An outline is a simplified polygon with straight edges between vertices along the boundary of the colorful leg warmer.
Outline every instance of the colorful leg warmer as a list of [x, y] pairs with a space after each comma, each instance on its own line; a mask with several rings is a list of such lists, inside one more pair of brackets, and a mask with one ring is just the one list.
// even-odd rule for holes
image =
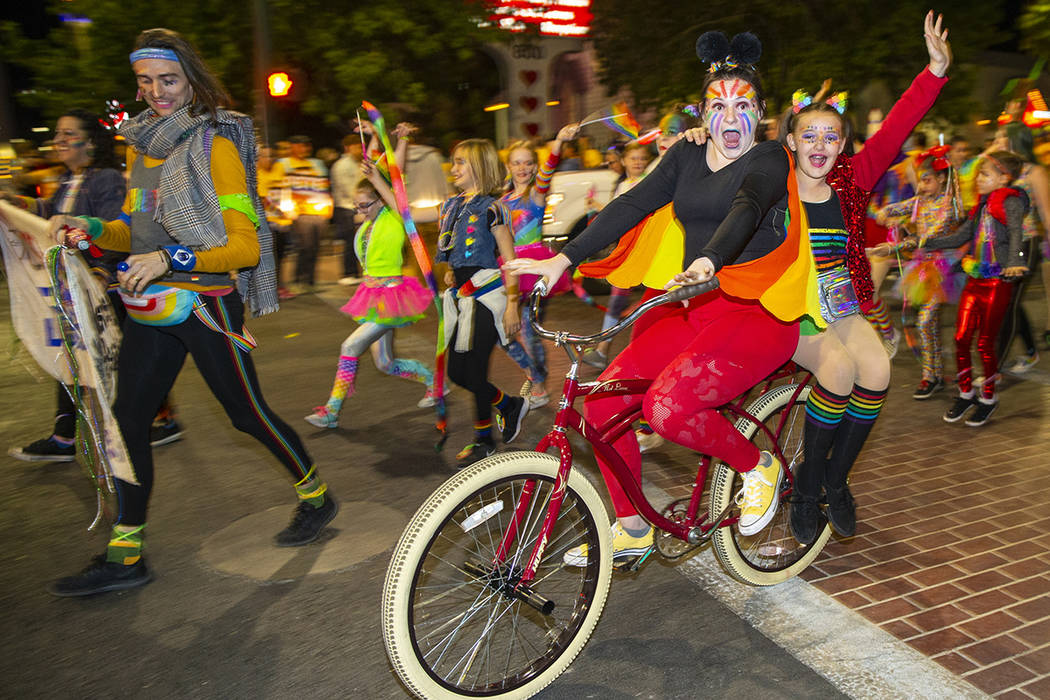
[[329, 413], [337, 416], [345, 399], [353, 393], [356, 374], [358, 366], [358, 357], [340, 356], [331, 394], [325, 406]]
[[140, 560], [142, 550], [145, 524], [133, 527], [118, 525], [114, 526], [107, 548], [106, 558], [108, 562], [131, 566]]
[[940, 338], [939, 316], [940, 302], [929, 302], [921, 307], [918, 314], [917, 328], [920, 336], [921, 352], [922, 379], [929, 381], [943, 377], [943, 365]]
[[836, 433], [827, 468], [825, 486], [837, 490], [845, 486], [848, 474], [856, 460], [882, 408], [888, 389], [872, 390], [855, 385], [839, 427]]
[[889, 315], [888, 310], [881, 298], [878, 298], [874, 305], [864, 314], [867, 319], [883, 337], [888, 339], [892, 337], [893, 333], [893, 327]]
[[410, 359], [395, 359], [390, 365], [388, 373], [391, 375], [419, 382], [427, 386], [431, 385], [433, 381], [433, 373], [424, 365], [418, 361]]
[[850, 395], [837, 395], [819, 384], [814, 384], [806, 404], [806, 419], [804, 432], [803, 451], [804, 462], [795, 476], [796, 491], [802, 496], [817, 499], [827, 469], [828, 455], [850, 399]]

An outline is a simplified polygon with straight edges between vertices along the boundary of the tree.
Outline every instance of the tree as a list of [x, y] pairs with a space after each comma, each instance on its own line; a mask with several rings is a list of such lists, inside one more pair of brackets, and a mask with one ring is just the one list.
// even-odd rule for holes
[[[373, 0], [368, 3], [334, 3], [327, 0], [268, 0], [274, 67], [298, 68], [308, 77], [308, 91], [296, 109], [305, 119], [295, 129], [314, 132], [345, 132], [362, 97], [383, 108], [387, 119], [410, 118], [421, 123], [426, 131], [456, 138], [489, 134], [493, 126], [481, 109], [499, 92], [499, 76], [492, 61], [477, 51], [482, 42], [494, 38], [478, 29], [469, 4], [444, 0]], [[33, 71], [35, 88], [17, 97], [52, 119], [70, 106], [85, 106], [101, 112], [105, 100], [115, 98], [132, 107], [136, 88], [127, 60], [136, 34], [144, 28], [162, 26], [177, 30], [192, 41], [234, 97], [236, 109], [253, 112], [253, 34], [250, 2], [216, 2], [212, 0], [181, 0], [177, 3], [150, 3], [115, 0], [50, 0], [51, 11], [75, 14], [90, 19], [90, 24], [65, 22], [43, 40], [28, 40], [12, 22], [0, 27], [3, 57]]]
[[1030, 3], [1020, 18], [1019, 25], [1022, 32], [1024, 48], [1041, 57], [1050, 57], [1050, 1], [1044, 0], [1037, 0]]
[[[762, 69], [770, 114], [787, 107], [793, 90], [801, 88], [815, 93], [825, 78], [833, 77], [836, 89], [859, 90], [874, 80], [883, 80], [893, 94], [900, 94], [927, 59], [920, 25], [929, 5], [923, 0], [904, 0], [894, 3], [866, 0], [847, 3], [819, 1], [801, 3], [759, 0], [747, 4], [747, 11], [720, 16], [694, 16], [692, 8], [677, 2], [636, 3], [631, 0], [608, 0], [595, 4], [595, 45], [601, 65], [601, 78], [611, 93], [623, 86], [630, 90], [641, 107], [662, 107], [681, 100], [697, 101], [705, 68], [695, 56], [695, 41], [702, 32], [715, 29], [724, 31], [730, 36], [741, 31], [752, 30], [763, 41]], [[985, 0], [958, 0], [946, 16], [956, 60], [950, 80], [932, 114], [959, 121], [971, 111], [972, 71], [961, 65], [1001, 37], [993, 30], [1000, 10]]]

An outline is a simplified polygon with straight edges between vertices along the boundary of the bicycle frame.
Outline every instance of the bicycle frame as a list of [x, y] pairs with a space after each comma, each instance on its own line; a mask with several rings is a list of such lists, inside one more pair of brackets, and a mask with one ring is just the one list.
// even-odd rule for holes
[[[537, 333], [565, 349], [571, 361], [552, 428], [537, 444], [535, 451], [545, 453], [552, 447], [558, 450], [560, 465], [544, 521], [528, 562], [519, 580], [526, 586], [533, 581], [561, 507], [573, 462], [572, 448], [567, 435], [569, 427], [586, 439], [598, 455], [607, 465], [635, 508], [651, 525], [691, 544], [701, 543], [715, 528], [732, 525], [737, 519], [721, 514], [718, 520], [707, 523], [707, 514], [699, 515], [701, 498], [706, 486], [711, 460], [707, 455], [702, 456], [684, 521], [675, 522], [661, 515], [648, 500], [642, 490], [640, 479], [636, 479], [612, 445], [632, 428], [634, 422], [642, 417], [641, 402], [615, 415], [600, 426], [592, 426], [575, 407], [576, 398], [591, 396], [627, 396], [644, 394], [653, 381], [648, 379], [618, 379], [581, 383], [578, 378], [580, 348], [616, 334], [651, 308], [672, 299], [659, 298], [642, 305], [617, 325], [598, 335], [586, 337], [546, 331], [534, 323]], [[498, 565], [503, 563], [525, 517], [535, 488], [535, 481], [530, 481], [523, 490], [492, 562]], [[722, 408], [738, 418], [752, 422], [767, 436], [781, 463], [787, 464], [776, 440], [789, 414], [782, 415], [774, 431], [745, 410], [745, 405], [753, 393], [753, 389]], [[800, 370], [789, 363], [768, 377], [759, 386], [759, 396], [768, 391], [777, 380], [798, 374]], [[812, 376], [806, 372], [798, 383], [789, 405], [793, 404]], [[790, 470], [784, 469], [788, 485], [781, 496], [789, 495], [793, 487], [793, 477]], [[534, 305], [538, 295], [534, 292]]]

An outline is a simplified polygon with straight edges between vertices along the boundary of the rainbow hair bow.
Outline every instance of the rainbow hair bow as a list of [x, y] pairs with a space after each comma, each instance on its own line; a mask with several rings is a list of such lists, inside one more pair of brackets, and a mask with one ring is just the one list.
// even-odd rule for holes
[[[807, 92], [801, 89], [795, 91], [792, 95], [792, 111], [796, 114], [813, 103], [813, 97]], [[834, 94], [824, 102], [834, 109], [841, 115], [845, 112], [848, 100], [848, 92], [843, 91]]]
[[812, 96], [806, 91], [799, 89], [792, 94], [792, 109], [793, 113], [797, 114], [804, 108], [812, 104]]
[[830, 98], [826, 100], [826, 103], [835, 109], [840, 115], [845, 113], [848, 101], [848, 93], [845, 91], [841, 91], [833, 94]]

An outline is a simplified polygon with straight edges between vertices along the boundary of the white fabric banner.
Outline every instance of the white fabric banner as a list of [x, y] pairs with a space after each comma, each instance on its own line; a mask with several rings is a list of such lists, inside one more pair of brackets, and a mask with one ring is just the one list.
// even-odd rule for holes
[[[108, 474], [137, 485], [121, 433], [112, 412], [112, 402], [116, 392], [117, 364], [121, 335], [111, 302], [100, 280], [91, 273], [79, 252], [48, 246], [47, 221], [0, 201], [0, 240], [7, 272], [14, 329], [29, 353], [42, 368], [72, 390], [74, 366], [81, 389], [91, 389], [95, 399], [85, 396], [78, 408], [86, 420], [88, 435], [83, 435]], [[55, 275], [53, 280], [48, 263], [49, 255], [56, 256]], [[64, 336], [72, 346], [72, 359], [64, 346]]]

